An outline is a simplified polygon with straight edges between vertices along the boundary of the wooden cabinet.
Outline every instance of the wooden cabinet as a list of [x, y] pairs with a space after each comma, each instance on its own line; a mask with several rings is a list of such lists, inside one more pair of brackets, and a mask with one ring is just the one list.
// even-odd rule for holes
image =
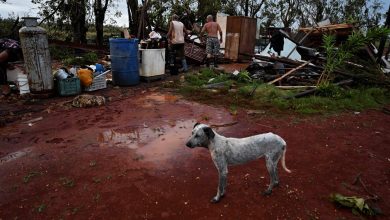
[[228, 16], [226, 22], [226, 31], [225, 58], [233, 60], [233, 61], [247, 59], [251, 57], [245, 56], [254, 54], [255, 45], [256, 41], [256, 19], [242, 16]]

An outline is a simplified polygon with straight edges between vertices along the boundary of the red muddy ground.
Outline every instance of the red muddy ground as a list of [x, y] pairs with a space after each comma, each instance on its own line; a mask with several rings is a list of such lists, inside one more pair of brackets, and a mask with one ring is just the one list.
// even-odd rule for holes
[[[352, 112], [326, 118], [322, 117], [300, 118], [294, 116], [274, 117], [267, 113], [249, 117], [243, 109], [234, 117], [224, 108], [193, 103], [154, 88], [122, 88], [106, 90], [103, 94], [112, 98], [106, 106], [83, 109], [72, 108], [65, 101], [73, 98], [57, 98], [30, 104], [2, 104], [1, 110], [30, 109], [33, 113], [0, 128], [0, 219], [318, 219], [359, 219], [348, 210], [336, 208], [328, 199], [329, 194], [336, 192], [365, 197], [370, 195], [359, 185], [352, 185], [354, 178], [360, 173], [369, 191], [381, 197], [376, 204], [386, 215], [379, 218], [385, 219], [390, 213], [390, 138], [388, 134], [390, 127], [390, 116], [376, 110], [371, 110], [356, 114]], [[279, 168], [281, 184], [269, 197], [260, 196], [260, 192], [266, 188], [269, 180], [263, 160], [229, 168], [227, 195], [218, 205], [208, 202], [216, 192], [217, 174], [207, 149], [188, 149], [184, 144], [195, 121], [206, 121], [210, 124], [221, 124], [238, 121], [234, 126], [219, 128], [218, 132], [227, 136], [241, 137], [271, 131], [283, 137], [288, 143], [286, 164], [293, 171], [290, 175]], [[21, 122], [40, 116], [44, 118], [30, 126]]]

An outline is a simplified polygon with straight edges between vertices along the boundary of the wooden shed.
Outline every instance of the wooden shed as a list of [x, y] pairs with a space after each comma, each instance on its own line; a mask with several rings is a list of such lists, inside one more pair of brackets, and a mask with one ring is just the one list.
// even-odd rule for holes
[[235, 61], [238, 60], [248, 59], [248, 54], [252, 55], [254, 52], [256, 40], [256, 28], [257, 28], [256, 24], [257, 20], [253, 18], [241, 16], [228, 16], [226, 20], [226, 29], [225, 58]]

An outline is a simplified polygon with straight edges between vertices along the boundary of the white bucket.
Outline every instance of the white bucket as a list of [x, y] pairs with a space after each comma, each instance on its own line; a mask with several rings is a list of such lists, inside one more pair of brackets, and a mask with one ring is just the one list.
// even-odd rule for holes
[[141, 62], [139, 68], [140, 72], [140, 76], [148, 77], [161, 75], [165, 74], [165, 48], [160, 48], [162, 49], [140, 49], [141, 57]]
[[22, 94], [30, 93], [29, 85], [27, 77], [27, 75], [23, 75], [25, 74], [21, 75], [18, 75], [17, 78], [17, 85], [19, 89], [21, 95]]

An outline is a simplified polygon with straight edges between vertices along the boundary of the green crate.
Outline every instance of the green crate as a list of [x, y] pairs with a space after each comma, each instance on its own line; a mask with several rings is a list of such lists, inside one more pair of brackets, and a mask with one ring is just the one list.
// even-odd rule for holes
[[61, 96], [65, 96], [76, 95], [81, 93], [81, 86], [79, 78], [69, 78], [65, 79], [57, 80], [58, 85], [57, 86], [58, 94]]

